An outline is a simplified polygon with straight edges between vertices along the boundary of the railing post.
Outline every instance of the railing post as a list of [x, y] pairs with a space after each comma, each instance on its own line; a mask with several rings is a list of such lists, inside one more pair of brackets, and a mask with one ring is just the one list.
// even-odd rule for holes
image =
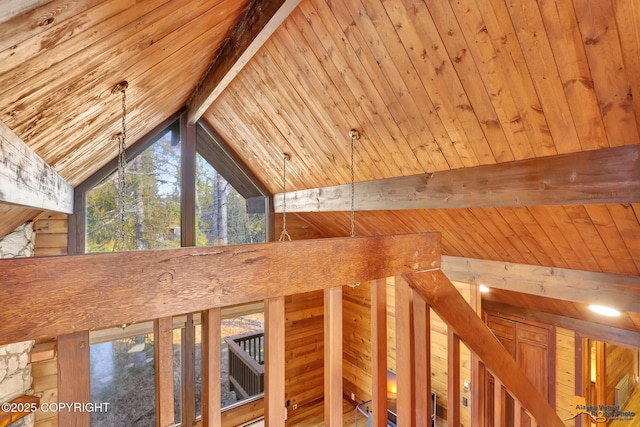
[[387, 318], [386, 279], [379, 279], [371, 283], [371, 334], [372, 356], [372, 389], [373, 427], [387, 427]]
[[155, 374], [156, 396], [156, 426], [161, 427], [172, 426], [175, 420], [174, 409], [174, 371], [173, 348], [173, 321], [172, 317], [165, 317], [154, 320], [154, 340]]
[[221, 371], [221, 356], [220, 352], [221, 332], [221, 312], [220, 308], [214, 308], [202, 312], [202, 363], [201, 371], [202, 373], [202, 415], [203, 427], [217, 427], [221, 425], [221, 383], [220, 379]]
[[397, 393], [397, 423], [398, 427], [409, 427], [414, 425], [414, 415], [412, 406], [413, 402], [413, 378], [412, 369], [413, 365], [412, 354], [411, 321], [410, 309], [411, 303], [411, 290], [407, 281], [401, 276], [395, 277], [396, 319], [396, 349]]
[[[58, 355], [57, 359], [58, 367], [58, 403], [72, 403], [77, 402], [86, 403], [90, 402], [90, 385], [88, 380], [90, 376], [89, 331], [83, 331], [61, 336], [57, 340]], [[58, 425], [63, 426], [90, 427], [90, 413], [86, 412], [62, 410], [58, 412]]]
[[431, 356], [430, 315], [430, 309], [424, 300], [417, 292], [412, 292], [412, 326], [414, 365], [414, 382], [415, 386], [414, 401], [414, 411], [415, 425], [419, 427], [431, 427], [431, 422], [433, 411], [433, 404], [431, 396]]
[[285, 421], [285, 333], [285, 301], [283, 296], [266, 300], [265, 307], [265, 413], [266, 426], [274, 427], [285, 427]]
[[343, 371], [342, 368], [343, 351], [342, 341], [342, 287], [333, 287], [325, 289], [324, 294], [324, 416], [325, 426], [332, 427], [343, 426], [342, 399]]
[[448, 402], [447, 415], [447, 427], [460, 427], [460, 404], [461, 400], [460, 387], [460, 339], [449, 326], [447, 329], [447, 362], [448, 366], [447, 371]]

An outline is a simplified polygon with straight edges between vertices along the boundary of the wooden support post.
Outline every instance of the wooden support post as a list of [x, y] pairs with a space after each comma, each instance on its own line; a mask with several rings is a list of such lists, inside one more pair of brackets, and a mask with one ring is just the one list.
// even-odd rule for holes
[[171, 316], [154, 320], [154, 343], [156, 402], [156, 427], [163, 427], [172, 426], [175, 420], [174, 409], [174, 382], [173, 337], [173, 320]]
[[285, 304], [284, 297], [278, 297], [266, 300], [265, 305], [265, 415], [266, 425], [273, 427], [285, 427], [285, 323]]
[[[606, 371], [606, 343], [599, 341], [595, 341], [596, 349], [596, 361], [595, 359], [596, 367], [596, 405], [606, 405], [607, 403]], [[601, 423], [596, 423], [597, 426], [607, 426], [606, 421]]]
[[460, 387], [460, 340], [451, 327], [447, 327], [447, 380], [448, 394], [447, 427], [460, 427], [460, 404], [461, 400]]
[[407, 281], [403, 277], [397, 276], [395, 282], [396, 350], [397, 396], [397, 427], [408, 427], [414, 425], [412, 405], [413, 395], [412, 353], [411, 320], [410, 310], [411, 304], [411, 290]]
[[193, 392], [195, 389], [195, 327], [192, 313], [187, 313], [182, 340], [182, 405], [182, 424], [186, 426], [191, 426], [195, 421], [196, 416], [195, 401], [195, 396]]
[[217, 427], [221, 425], [221, 354], [220, 350], [221, 336], [221, 308], [214, 308], [202, 312], [202, 318], [201, 322], [202, 332], [202, 366], [201, 370], [202, 374], [202, 427]]
[[[58, 403], [90, 403], [90, 362], [89, 331], [82, 331], [58, 337], [58, 356], [57, 360], [58, 368]], [[58, 415], [58, 426], [90, 427], [90, 412], [84, 411], [59, 410]]]
[[181, 204], [182, 208], [181, 217], [181, 247], [187, 247], [196, 246], [195, 198], [196, 192], [196, 130], [195, 125], [187, 125], [186, 113], [181, 116], [181, 195]]
[[[486, 371], [481, 361], [474, 352], [471, 352], [471, 425], [481, 427], [485, 427], [485, 399], [486, 377]], [[481, 315], [481, 295], [478, 284], [471, 284], [471, 306], [480, 318]]]
[[498, 377], [494, 375], [494, 427], [506, 427], [506, 394], [503, 386]]
[[378, 279], [371, 283], [371, 334], [372, 356], [372, 391], [373, 427], [387, 427], [387, 316], [386, 279]]
[[430, 308], [423, 299], [417, 292], [413, 292], [412, 297], [412, 326], [414, 365], [414, 396], [413, 405], [415, 424], [418, 427], [431, 427], [431, 422], [433, 411], [433, 405], [431, 397], [431, 365]]
[[342, 402], [343, 368], [342, 370], [343, 357], [342, 334], [342, 287], [325, 288], [324, 295], [324, 416], [325, 426], [332, 427], [343, 426], [343, 421]]

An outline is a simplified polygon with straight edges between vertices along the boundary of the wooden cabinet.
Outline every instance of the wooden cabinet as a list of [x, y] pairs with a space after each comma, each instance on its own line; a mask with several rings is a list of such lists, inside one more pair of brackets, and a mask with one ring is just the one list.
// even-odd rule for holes
[[[488, 327], [517, 362], [534, 385], [547, 399], [551, 405], [555, 408], [555, 331], [553, 327], [493, 313], [484, 313], [484, 318]], [[495, 426], [494, 417], [495, 402], [494, 383], [492, 375], [487, 374], [486, 405], [485, 415], [487, 413], [486, 426]], [[514, 413], [514, 401], [507, 395], [505, 403], [504, 414], [507, 426], [513, 425]]]

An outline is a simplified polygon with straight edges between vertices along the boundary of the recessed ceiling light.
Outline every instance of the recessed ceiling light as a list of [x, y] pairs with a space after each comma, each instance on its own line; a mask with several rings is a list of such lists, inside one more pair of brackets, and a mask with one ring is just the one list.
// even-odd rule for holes
[[600, 305], [589, 305], [589, 309], [594, 312], [605, 316], [615, 317], [620, 316], [621, 312], [612, 308]]
[[487, 286], [483, 285], [479, 285], [479, 288], [480, 292], [484, 293], [488, 293], [490, 290]]

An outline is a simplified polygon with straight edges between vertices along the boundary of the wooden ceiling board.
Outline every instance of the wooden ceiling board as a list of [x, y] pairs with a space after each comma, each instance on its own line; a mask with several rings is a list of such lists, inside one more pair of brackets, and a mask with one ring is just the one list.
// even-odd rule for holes
[[[472, 258], [591, 271], [600, 271], [617, 274], [638, 275], [634, 270], [640, 258], [640, 252], [636, 238], [640, 232], [640, 222], [630, 205], [581, 205], [581, 215], [575, 215], [575, 208], [571, 206], [552, 206], [536, 207], [377, 211], [359, 211], [355, 217], [357, 234], [380, 234], [437, 231], [442, 233], [443, 254]], [[330, 213], [300, 213], [296, 214], [330, 237], [347, 235], [350, 225], [350, 212], [334, 212]], [[591, 239], [589, 246], [585, 244], [584, 235], [598, 236], [607, 233], [606, 239]], [[602, 212], [613, 213], [606, 224], [600, 223]], [[581, 230], [565, 234], [564, 229]]]
[[[111, 89], [122, 80], [130, 82], [127, 94], [127, 134], [130, 143], [147, 133], [154, 125], [182, 107], [211, 62], [217, 50], [245, 8], [247, 2], [216, 1], [197, 1], [179, 2], [163, 0], [148, 0], [140, 2], [112, 0], [98, 4], [72, 16], [58, 15], [46, 31], [28, 35], [22, 42], [1, 52], [2, 65], [0, 97], [2, 120], [72, 184], [77, 185], [114, 155], [112, 136], [119, 131], [121, 107], [118, 97], [111, 95]], [[5, 24], [19, 29], [20, 16]]]
[[43, 211], [25, 208], [24, 207], [0, 203], [0, 239], [10, 233], [22, 224], [33, 219]]

